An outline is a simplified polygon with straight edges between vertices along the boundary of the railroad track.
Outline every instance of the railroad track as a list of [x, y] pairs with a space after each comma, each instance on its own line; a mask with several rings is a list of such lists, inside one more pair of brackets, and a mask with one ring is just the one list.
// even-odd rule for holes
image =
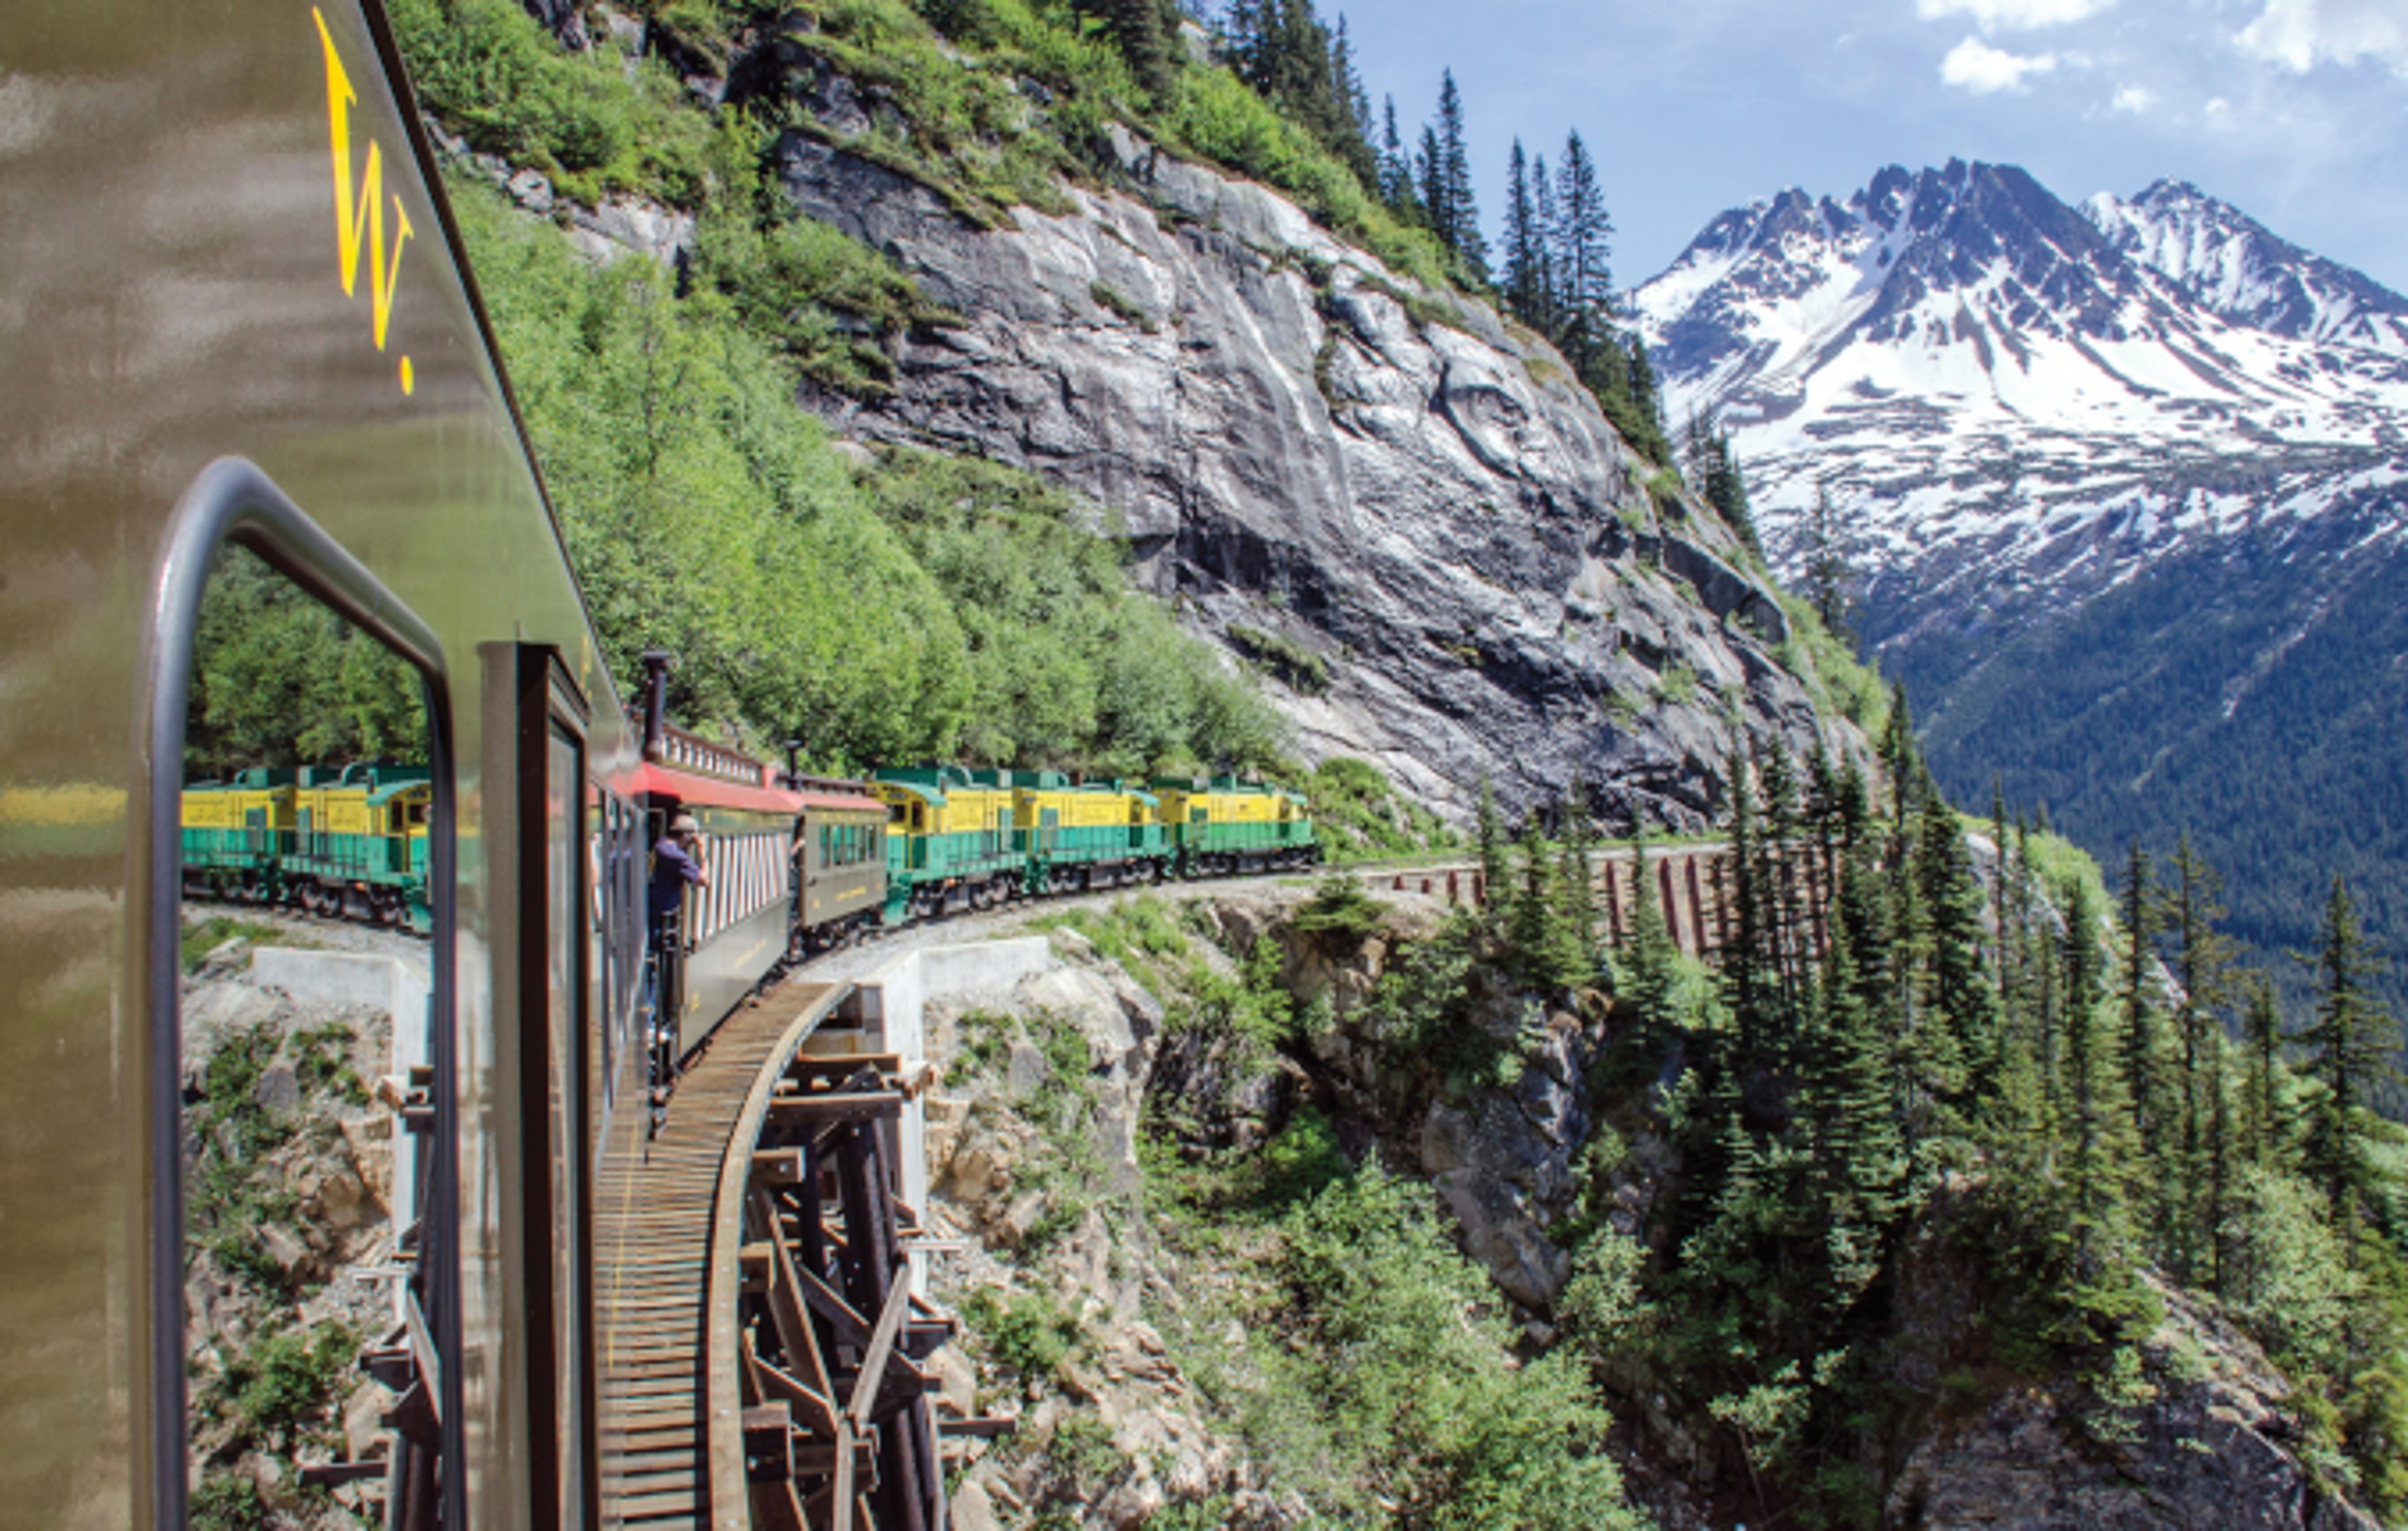
[[[714, 1424], [719, 1455], [741, 1452], [739, 1422], [713, 1417], [714, 1328], [733, 1329], [732, 1287], [738, 1255], [723, 1220], [723, 1187], [732, 1161], [749, 1166], [761, 1103], [801, 1045], [851, 990], [848, 982], [789, 982], [727, 1018], [681, 1077], [660, 1132], [647, 1139], [643, 1109], [626, 1110], [603, 1160], [595, 1194], [594, 1238], [601, 1287], [594, 1295], [599, 1364], [598, 1434], [602, 1502], [609, 1523], [645, 1531], [686, 1531], [747, 1523], [739, 1487], [734, 1505], [716, 1504], [713, 1492]], [[737, 1175], [738, 1219], [744, 1176]]]

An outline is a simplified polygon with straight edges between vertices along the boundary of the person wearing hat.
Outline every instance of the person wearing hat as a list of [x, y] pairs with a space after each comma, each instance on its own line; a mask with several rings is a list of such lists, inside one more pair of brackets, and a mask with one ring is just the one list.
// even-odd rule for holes
[[651, 922], [656, 942], [664, 938], [664, 932], [681, 908], [686, 886], [708, 887], [710, 875], [701, 858], [699, 823], [691, 813], [680, 812], [671, 819], [667, 834], [653, 846], [649, 903]]

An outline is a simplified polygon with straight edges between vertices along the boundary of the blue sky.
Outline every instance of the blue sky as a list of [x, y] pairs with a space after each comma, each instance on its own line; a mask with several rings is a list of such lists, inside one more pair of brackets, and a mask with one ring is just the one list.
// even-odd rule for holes
[[1843, 199], [1885, 164], [1941, 165], [1951, 156], [2019, 164], [2069, 202], [2102, 190], [2130, 195], [2162, 176], [2186, 179], [2245, 210], [2283, 236], [2408, 291], [2408, 0], [1319, 0], [1325, 18], [1345, 13], [1374, 107], [1391, 93], [1409, 137], [1434, 113], [1441, 69], [1451, 65], [1463, 91], [1484, 214], [1496, 223], [1512, 136], [1553, 160], [1568, 128], [1577, 126], [1599, 160], [1617, 228], [1614, 274], [1627, 286], [1659, 272], [1715, 212], [1792, 185]]

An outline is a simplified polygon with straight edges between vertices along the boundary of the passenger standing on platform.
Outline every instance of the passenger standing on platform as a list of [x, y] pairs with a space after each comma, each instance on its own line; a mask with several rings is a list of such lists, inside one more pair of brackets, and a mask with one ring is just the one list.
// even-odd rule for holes
[[666, 934], [681, 907], [684, 890], [687, 886], [709, 887], [709, 871], [702, 859], [698, 822], [690, 814], [681, 812], [672, 819], [668, 834], [655, 844], [650, 883], [649, 909], [654, 944], [668, 938]]

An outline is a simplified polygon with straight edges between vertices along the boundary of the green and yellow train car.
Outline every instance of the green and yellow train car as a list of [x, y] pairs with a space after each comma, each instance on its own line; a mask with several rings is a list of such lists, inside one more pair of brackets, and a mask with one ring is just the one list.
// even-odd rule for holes
[[1242, 782], [1231, 775], [1213, 778], [1156, 778], [1152, 784], [1159, 798], [1159, 815], [1171, 843], [1177, 871], [1185, 877], [1214, 876], [1309, 866], [1319, 860], [1319, 850], [1307, 807], [1297, 794], [1264, 784]]
[[871, 793], [889, 807], [885, 924], [962, 909], [991, 908], [1025, 891], [1026, 857], [1018, 836], [1013, 785], [1009, 773], [977, 772], [955, 766], [876, 771], [869, 784]]
[[433, 795], [430, 774], [423, 767], [360, 763], [338, 769], [304, 767], [294, 792], [293, 823], [280, 870], [291, 895], [309, 911], [426, 928], [427, 821]]
[[1157, 880], [1168, 868], [1172, 848], [1154, 794], [1120, 781], [1077, 783], [1058, 773], [1023, 773], [1027, 783], [1015, 789], [1014, 803], [1028, 866], [1027, 884], [1030, 892], [1054, 893]]
[[258, 902], [280, 902], [287, 895], [280, 863], [295, 824], [296, 772], [261, 767], [242, 771], [230, 782], [188, 782], [181, 796], [180, 835], [185, 891], [196, 895], [239, 898]]

